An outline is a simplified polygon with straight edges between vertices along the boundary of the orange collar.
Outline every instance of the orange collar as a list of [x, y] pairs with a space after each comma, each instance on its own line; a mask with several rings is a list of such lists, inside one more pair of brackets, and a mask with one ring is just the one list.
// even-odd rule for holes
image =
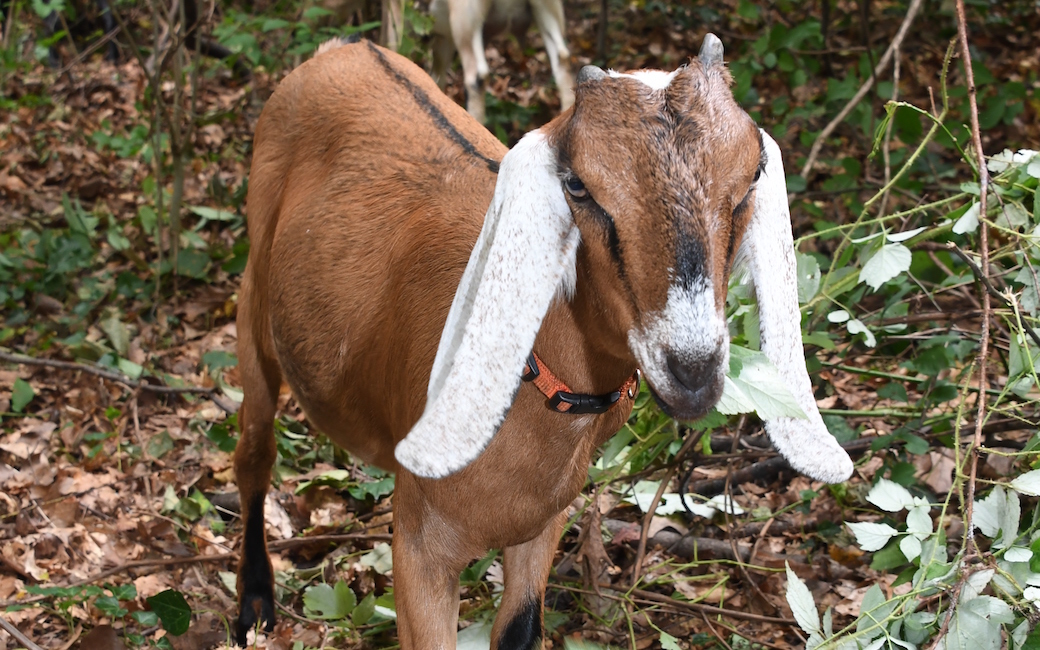
[[541, 359], [532, 351], [528, 359], [522, 381], [530, 381], [548, 398], [547, 407], [555, 412], [574, 414], [603, 414], [620, 401], [633, 401], [638, 391], [640, 374], [638, 370], [617, 389], [609, 393], [600, 395], [576, 394], [549, 370]]

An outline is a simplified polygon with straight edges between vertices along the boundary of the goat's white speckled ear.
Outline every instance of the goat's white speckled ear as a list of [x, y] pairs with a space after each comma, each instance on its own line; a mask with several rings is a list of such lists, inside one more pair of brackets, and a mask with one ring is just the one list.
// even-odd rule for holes
[[575, 260], [579, 237], [557, 173], [556, 154], [540, 131], [526, 135], [502, 160], [492, 203], [449, 312], [433, 366], [424, 414], [396, 448], [395, 457], [406, 469], [420, 476], [440, 479], [468, 465], [484, 450], [500, 427], [515, 397], [522, 371], [544, 317], [561, 284], [573, 283]]
[[754, 214], [742, 243], [758, 301], [762, 350], [779, 371], [808, 419], [779, 418], [765, 421], [766, 431], [777, 450], [795, 469], [812, 478], [830, 483], [842, 482], [851, 476], [853, 468], [852, 460], [826, 428], [819, 413], [805, 365], [796, 285], [796, 264], [782, 155], [777, 143], [762, 130], [765, 153], [768, 163], [758, 183]]

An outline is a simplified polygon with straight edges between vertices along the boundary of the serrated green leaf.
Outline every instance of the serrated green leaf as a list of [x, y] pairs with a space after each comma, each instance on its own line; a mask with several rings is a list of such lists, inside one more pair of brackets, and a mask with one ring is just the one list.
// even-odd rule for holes
[[149, 606], [156, 614], [162, 622], [164, 629], [173, 636], [179, 636], [188, 631], [191, 615], [191, 609], [181, 592], [172, 589], [168, 589], [147, 599]]
[[913, 498], [910, 492], [904, 487], [886, 478], [881, 478], [868, 494], [866, 500], [887, 512], [897, 512], [913, 505]]
[[659, 639], [660, 640], [660, 644], [663, 650], [681, 650], [681, 648], [676, 637], [670, 635], [665, 632], [661, 631]]
[[863, 267], [860, 273], [859, 282], [864, 282], [876, 291], [884, 283], [909, 270], [912, 258], [912, 254], [906, 246], [896, 243], [891, 243], [883, 246], [871, 257]]
[[20, 378], [16, 378], [13, 384], [11, 402], [11, 407], [14, 412], [21, 412], [31, 401], [35, 395], [34, 391], [29, 383]]
[[817, 611], [813, 596], [805, 584], [791, 569], [789, 565], [785, 562], [788, 583], [786, 593], [786, 599], [790, 606], [796, 621], [801, 629], [808, 634], [817, 634], [821, 632], [819, 615]]
[[719, 413], [732, 414], [755, 412], [763, 419], [771, 419], [781, 417], [792, 417], [804, 419], [805, 415], [777, 370], [763, 353], [731, 345], [730, 352], [732, 362], [739, 362], [740, 371], [738, 378], [727, 375], [722, 398], [716, 406]]
[[1024, 494], [1032, 496], [1040, 496], [1040, 470], [1032, 470], [1012, 480], [1011, 487], [1018, 492]]
[[886, 524], [871, 522], [846, 522], [846, 524], [852, 531], [857, 540], [857, 544], [865, 551], [876, 551], [882, 548], [888, 543], [890, 539], [898, 534], [897, 530]]
[[354, 609], [351, 615], [352, 623], [356, 626], [364, 625], [369, 622], [375, 612], [376, 601], [374, 593], [369, 592], [358, 604]]
[[907, 517], [907, 528], [908, 532], [914, 535], [917, 539], [922, 540], [932, 533], [932, 521], [929, 512], [931, 507], [927, 505], [915, 505], [910, 510]]

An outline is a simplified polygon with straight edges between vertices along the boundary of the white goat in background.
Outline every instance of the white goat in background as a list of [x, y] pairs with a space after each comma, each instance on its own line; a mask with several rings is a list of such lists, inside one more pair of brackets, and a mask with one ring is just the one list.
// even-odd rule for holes
[[244, 393], [235, 463], [244, 527], [239, 578], [238, 641], [257, 624], [274, 622], [273, 574], [265, 543], [263, 507], [276, 451], [272, 426], [283, 377], [315, 427], [359, 458], [395, 472], [393, 566], [398, 635], [403, 650], [456, 647], [460, 570], [492, 548], [503, 548], [505, 588], [492, 632], [492, 649], [540, 648], [544, 591], [568, 506], [581, 490], [595, 449], [623, 426], [632, 411], [639, 367], [663, 409], [682, 420], [700, 417], [719, 400], [728, 364], [729, 340], [724, 310], [732, 265], [745, 258], [758, 298], [762, 346], [808, 418], [777, 418], [764, 425], [775, 446], [794, 468], [817, 480], [840, 482], [851, 474], [852, 462], [821, 421], [803, 359], [791, 225], [780, 149], [733, 100], [718, 38], [708, 34], [699, 57], [675, 72], [608, 73], [588, 65], [578, 74], [574, 107], [508, 150], [450, 99], [411, 61], [367, 42], [336, 47], [305, 63], [282, 81], [258, 121], [248, 199], [250, 252], [238, 303], [238, 350]]
[[[468, 112], [481, 123], [485, 123], [485, 86], [489, 68], [485, 55], [484, 36], [506, 31], [520, 35], [530, 24], [532, 16], [541, 34], [558, 89], [562, 108], [566, 111], [574, 102], [573, 80], [569, 66], [570, 53], [565, 40], [565, 24], [562, 0], [433, 0], [430, 9], [434, 19], [432, 51], [433, 57], [433, 75], [443, 91], [446, 81], [446, 75], [457, 49], [461, 60]], [[402, 0], [384, 0], [390, 2]]]

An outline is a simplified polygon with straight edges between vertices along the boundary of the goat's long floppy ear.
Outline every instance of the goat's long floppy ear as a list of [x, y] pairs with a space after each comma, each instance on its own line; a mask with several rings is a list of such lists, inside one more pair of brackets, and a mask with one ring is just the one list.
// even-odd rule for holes
[[762, 131], [767, 165], [756, 190], [755, 213], [742, 242], [758, 301], [762, 350], [777, 368], [808, 419], [780, 418], [765, 421], [766, 431], [777, 450], [795, 469], [812, 478], [831, 483], [845, 481], [853, 471], [852, 460], [826, 428], [819, 413], [805, 365], [797, 296], [796, 265], [784, 170], [779, 146], [768, 134]]
[[480, 454], [498, 430], [514, 400], [523, 368], [543, 319], [561, 283], [572, 280], [579, 235], [563, 193], [557, 170], [555, 153], [543, 133], [536, 131], [527, 135], [503, 158], [492, 203], [451, 307], [434, 361], [424, 414], [395, 450], [396, 459], [408, 470], [422, 477], [441, 478], [460, 470]]

